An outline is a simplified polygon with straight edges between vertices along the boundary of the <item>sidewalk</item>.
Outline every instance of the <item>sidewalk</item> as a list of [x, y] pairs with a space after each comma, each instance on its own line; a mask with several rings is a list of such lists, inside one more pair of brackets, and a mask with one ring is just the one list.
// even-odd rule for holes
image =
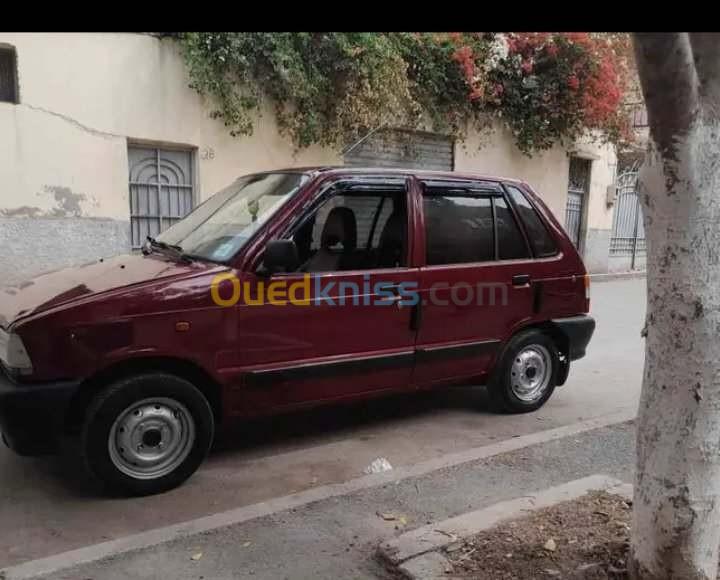
[[635, 270], [635, 271], [604, 273], [590, 273], [591, 282], [608, 282], [620, 280], [637, 279], [646, 278], [646, 270]]
[[[519, 497], [595, 473], [603, 473], [629, 483], [632, 477], [634, 429], [631, 423], [621, 423], [451, 467], [326, 499], [238, 524], [68, 569], [43, 578], [117, 580], [121, 579], [170, 578], [178, 580], [197, 580], [249, 578], [274, 580], [280, 578], [374, 579], [391, 577], [374, 556], [379, 543], [413, 529], [505, 500]], [[128, 504], [128, 517], [132, 517], [132, 500]]]

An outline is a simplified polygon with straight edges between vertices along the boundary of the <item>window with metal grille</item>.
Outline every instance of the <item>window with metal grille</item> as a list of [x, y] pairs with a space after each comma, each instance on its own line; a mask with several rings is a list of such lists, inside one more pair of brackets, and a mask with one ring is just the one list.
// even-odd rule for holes
[[4, 46], [0, 46], [0, 102], [18, 103], [17, 62], [15, 48]]
[[628, 105], [628, 107], [631, 125], [634, 128], [643, 128], [648, 127], [648, 119], [647, 110], [643, 103], [633, 103]]
[[132, 248], [139, 248], [144, 244], [148, 236], [154, 237], [187, 215], [193, 208], [194, 203], [193, 154], [192, 150], [150, 148], [141, 146], [128, 147], [131, 237]]

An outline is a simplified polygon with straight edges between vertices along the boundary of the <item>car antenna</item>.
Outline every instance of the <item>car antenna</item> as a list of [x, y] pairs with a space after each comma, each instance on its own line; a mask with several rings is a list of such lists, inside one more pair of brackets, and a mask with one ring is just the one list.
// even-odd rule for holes
[[364, 136], [342, 152], [341, 154], [343, 157], [352, 151], [365, 141], [376, 132], [385, 127], [385, 124], [382, 124], [377, 127], [373, 129]]

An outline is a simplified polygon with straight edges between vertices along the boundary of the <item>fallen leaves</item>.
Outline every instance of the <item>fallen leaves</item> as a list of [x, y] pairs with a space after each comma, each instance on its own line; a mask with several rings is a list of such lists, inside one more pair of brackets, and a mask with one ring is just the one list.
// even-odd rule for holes
[[627, 577], [626, 562], [630, 522], [630, 507], [624, 498], [605, 492], [591, 492], [583, 497], [554, 506], [531, 511], [517, 520], [503, 523], [492, 529], [462, 540], [465, 546], [461, 549], [444, 550], [458, 577], [497, 578], [591, 578], [598, 580], [616, 580]]

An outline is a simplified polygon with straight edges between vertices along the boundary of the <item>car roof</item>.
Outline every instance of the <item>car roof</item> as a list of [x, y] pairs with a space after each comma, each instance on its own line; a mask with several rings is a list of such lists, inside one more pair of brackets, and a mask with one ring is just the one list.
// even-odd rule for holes
[[496, 176], [472, 172], [442, 171], [408, 168], [361, 166], [308, 166], [306, 167], [295, 167], [272, 170], [263, 173], [300, 173], [310, 175], [324, 174], [329, 175], [361, 175], [365, 174], [380, 175], [413, 175], [421, 179], [426, 178], [461, 180], [480, 180], [522, 183], [520, 179]]

